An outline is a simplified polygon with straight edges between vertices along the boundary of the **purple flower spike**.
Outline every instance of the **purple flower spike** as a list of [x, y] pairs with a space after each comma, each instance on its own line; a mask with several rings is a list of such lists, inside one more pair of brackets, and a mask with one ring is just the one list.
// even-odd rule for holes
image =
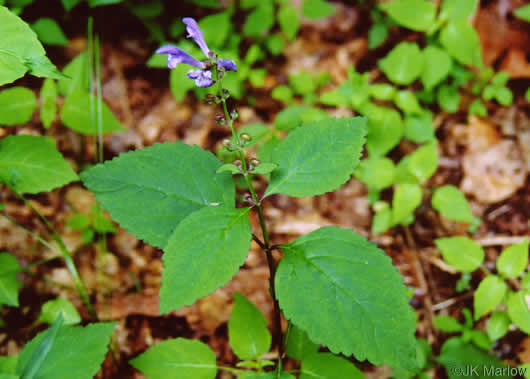
[[232, 61], [227, 59], [219, 59], [218, 62], [218, 66], [223, 68], [226, 70], [237, 71], [237, 67], [235, 63], [235, 62]]
[[170, 45], [165, 45], [158, 49], [155, 53], [162, 54], [168, 54], [167, 61], [168, 68], [176, 68], [177, 64], [182, 63], [190, 65], [194, 67], [200, 68], [204, 68], [205, 66], [204, 64], [176, 46]]
[[209, 87], [213, 84], [211, 71], [207, 70], [190, 70], [187, 75], [188, 78], [194, 80], [197, 87]]
[[186, 29], [188, 34], [187, 37], [193, 39], [201, 49], [207, 58], [210, 58], [210, 51], [203, 37], [203, 32], [199, 28], [197, 22], [192, 18], [188, 17], [183, 19], [183, 21], [186, 25]]

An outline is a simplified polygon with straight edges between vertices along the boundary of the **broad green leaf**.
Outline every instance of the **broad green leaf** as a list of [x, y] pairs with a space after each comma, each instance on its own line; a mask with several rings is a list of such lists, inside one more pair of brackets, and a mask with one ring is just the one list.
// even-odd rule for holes
[[216, 358], [214, 352], [205, 344], [197, 340], [190, 340], [182, 338], [176, 338], [163, 341], [153, 346], [137, 357], [130, 361], [130, 364], [147, 376], [152, 379], [215, 379], [217, 373]]
[[[81, 379], [91, 379], [97, 374], [104, 359], [106, 354], [108, 345], [116, 323], [103, 323], [91, 324], [85, 327], [79, 326], [62, 326], [58, 331], [55, 340], [38, 371], [38, 379], [72, 378]], [[39, 334], [31, 341], [26, 345], [20, 354], [16, 373], [20, 373], [27, 364], [40, 343], [45, 337], [46, 331]]]
[[276, 373], [272, 372], [261, 374], [254, 372], [247, 372], [238, 377], [238, 379], [251, 379], [249, 378], [258, 379], [296, 379], [293, 375], [289, 374], [290, 373], [282, 372], [279, 377]]
[[[507, 367], [504, 363], [494, 356], [457, 337], [452, 337], [443, 344], [440, 355], [436, 360], [445, 367], [447, 375], [451, 379], [458, 379], [464, 376], [480, 379], [496, 377], [503, 378], [502, 373], [498, 375], [493, 375], [496, 369], [501, 370]], [[477, 371], [470, 371], [474, 369]]]
[[395, 225], [401, 224], [406, 225], [410, 223], [409, 220], [412, 221], [414, 216], [414, 212], [421, 203], [422, 199], [422, 190], [420, 186], [416, 184], [409, 184], [403, 183], [396, 186], [392, 202], [392, 224]]
[[295, 39], [299, 29], [299, 19], [298, 12], [296, 8], [290, 5], [286, 4], [281, 7], [278, 12], [277, 16], [279, 25], [289, 40]]
[[427, 110], [423, 110], [420, 114], [410, 114], [406, 115], [404, 123], [404, 137], [414, 142], [419, 143], [423, 143], [433, 141], [435, 137], [433, 122], [433, 113]]
[[371, 96], [379, 100], [392, 100], [395, 96], [397, 91], [395, 87], [389, 84], [381, 84], [375, 83], [377, 84], [372, 84], [369, 88], [370, 96]]
[[257, 166], [253, 168], [249, 171], [253, 174], [257, 174], [266, 175], [270, 173], [275, 170], [278, 166], [276, 163], [270, 163], [264, 162], [266, 163], [261, 163]]
[[33, 194], [41, 192], [47, 192], [79, 179], [77, 175], [56, 149], [54, 140], [47, 137], [24, 135], [17, 135], [15, 136], [8, 136], [0, 140], [0, 183], [6, 184], [14, 190], [23, 193]]
[[393, 109], [381, 107], [380, 111], [368, 115], [368, 131], [366, 145], [367, 150], [370, 156], [380, 157], [385, 155], [399, 143], [404, 133], [404, 126], [400, 113]]
[[435, 316], [433, 320], [433, 323], [436, 328], [442, 331], [449, 333], [459, 332], [463, 331], [464, 327], [456, 320], [453, 318], [449, 316], [442, 315], [440, 316]]
[[507, 312], [511, 319], [514, 324], [525, 333], [530, 334], [530, 291], [526, 290], [516, 292], [509, 295], [506, 303], [507, 307]]
[[454, 113], [458, 111], [460, 102], [460, 94], [457, 87], [450, 85], [442, 85], [438, 88], [437, 95], [437, 100], [441, 108], [445, 111], [449, 113]]
[[514, 15], [519, 18], [525, 21], [530, 22], [530, 4], [529, 4], [522, 6], [513, 11]]
[[312, 379], [316, 378], [323, 379], [335, 379], [339, 378], [358, 379], [364, 379], [365, 375], [352, 363], [341, 357], [336, 356], [330, 353], [317, 353], [304, 358], [302, 362], [300, 379]]
[[193, 213], [180, 222], [169, 239], [163, 256], [164, 268], [160, 293], [160, 313], [163, 314], [194, 303], [197, 299], [207, 295], [228, 282], [243, 264], [248, 252], [252, 235], [248, 218], [249, 208], [238, 209], [221, 206], [210, 206]]
[[326, 0], [304, 0], [302, 10], [304, 17], [311, 19], [320, 19], [328, 17], [336, 13], [337, 9], [333, 5], [329, 4]]
[[490, 317], [487, 324], [487, 334], [489, 338], [493, 341], [495, 341], [501, 338], [508, 332], [511, 321], [507, 314], [502, 311], [494, 311]]
[[296, 94], [303, 95], [310, 95], [314, 93], [316, 89], [316, 84], [312, 76], [309, 72], [305, 71], [301, 71], [288, 76], [289, 83], [291, 87]]
[[18, 297], [18, 293], [23, 284], [17, 279], [17, 275], [21, 268], [16, 259], [11, 255], [7, 253], [0, 253], [0, 306], [3, 304], [19, 307]]
[[368, 45], [369, 49], [374, 49], [380, 46], [386, 39], [388, 35], [389, 30], [389, 26], [385, 23], [377, 22], [373, 24], [368, 33]]
[[416, 43], [402, 42], [395, 47], [386, 57], [380, 60], [378, 64], [381, 69], [392, 82], [402, 85], [408, 85], [418, 78], [422, 72], [424, 66], [422, 53]]
[[392, 226], [392, 211], [388, 203], [381, 201], [375, 204], [374, 207], [375, 213], [373, 218], [371, 230], [373, 234], [378, 234], [383, 233]]
[[58, 90], [61, 95], [67, 96], [75, 92], [88, 92], [88, 85], [89, 81], [88, 74], [88, 66], [86, 52], [83, 52], [78, 55], [64, 67], [63, 72], [67, 77], [63, 78], [58, 81]]
[[41, 121], [45, 128], [49, 128], [53, 122], [56, 116], [57, 110], [56, 100], [57, 98], [57, 87], [53, 79], [47, 78], [44, 82], [40, 92], [41, 104], [40, 115]]
[[[73, 130], [86, 135], [99, 135], [97, 120], [96, 114], [93, 121], [90, 113], [91, 105], [91, 100], [95, 110], [97, 106], [97, 97], [88, 93], [79, 91], [72, 93], [66, 97], [65, 102], [62, 107], [60, 114], [60, 118], [64, 125]], [[103, 101], [102, 106], [102, 134], [126, 130], [105, 103]]]
[[475, 12], [479, 3], [479, 0], [443, 0], [440, 15], [441, 19], [446, 19], [452, 21], [468, 21], [469, 19]]
[[0, 356], [0, 378], [2, 378], [1, 374], [2, 375], [6, 375], [6, 376], [2, 379], [10, 379], [19, 378], [19, 376], [13, 375], [12, 377], [8, 376], [7, 375], [10, 374], [15, 374], [16, 367], [17, 365], [18, 357], [17, 355], [14, 355], [10, 356]]
[[500, 278], [494, 275], [490, 275], [481, 281], [474, 294], [474, 318], [477, 320], [487, 313], [491, 312], [503, 299], [508, 289], [506, 283]]
[[488, 115], [488, 111], [486, 107], [483, 102], [479, 99], [474, 99], [471, 103], [468, 109], [469, 114], [471, 114], [476, 115], [481, 117], [485, 117]]
[[438, 153], [436, 140], [423, 146], [414, 151], [410, 156], [408, 167], [410, 173], [416, 177], [420, 182], [424, 182], [428, 180], [436, 171], [438, 164]]
[[233, 164], [224, 164], [216, 170], [216, 173], [229, 172], [232, 174], [240, 174], [242, 173], [241, 169], [237, 166]]
[[30, 57], [26, 59], [25, 64], [29, 69], [29, 73], [34, 76], [39, 77], [47, 77], [55, 79], [61, 79], [65, 77], [53, 64], [45, 55], [40, 56]]
[[[282, 102], [288, 105], [292, 103], [293, 93], [289, 86], [283, 85], [279, 85], [273, 89], [271, 93], [271, 97], [275, 100], [281, 101]], [[327, 94], [323, 94], [320, 98], [325, 97], [323, 96]], [[322, 99], [321, 101], [323, 103], [324, 103]]]
[[436, 189], [435, 190], [431, 202], [433, 208], [446, 217], [451, 220], [460, 222], [473, 223], [475, 222], [475, 218], [472, 213], [471, 208], [463, 192], [459, 190], [456, 186], [450, 185], [445, 185]]
[[396, 93], [394, 100], [397, 107], [401, 109], [404, 113], [409, 114], [422, 114], [422, 109], [414, 92], [407, 90], [401, 90]]
[[500, 275], [506, 278], [515, 278], [522, 274], [527, 269], [529, 258], [529, 242], [527, 237], [524, 241], [510, 246], [502, 251], [496, 263], [497, 269]]
[[267, 1], [260, 1], [256, 7], [248, 16], [246, 21], [243, 27], [243, 35], [251, 37], [259, 37], [267, 33], [269, 29], [273, 26], [275, 18], [274, 11], [274, 6], [273, 2]]
[[277, 114], [275, 120], [275, 125], [276, 129], [281, 130], [290, 130], [294, 129], [304, 123], [307, 123], [313, 121], [317, 121], [329, 117], [329, 115], [324, 111], [322, 109], [305, 106], [296, 105], [284, 109]]
[[421, 75], [421, 80], [426, 90], [431, 90], [448, 76], [452, 65], [452, 59], [446, 51], [435, 46], [427, 46], [423, 51], [424, 63]]
[[68, 44], [68, 40], [64, 33], [56, 21], [50, 18], [39, 18], [33, 25], [32, 23], [32, 28], [35, 32], [40, 40], [45, 44], [54, 45], [64, 46]]
[[271, 344], [271, 335], [267, 327], [267, 322], [258, 308], [242, 295], [236, 292], [234, 305], [228, 325], [229, 343], [237, 357], [243, 360], [251, 360], [256, 359], [269, 351]]
[[276, 146], [272, 153], [272, 161], [280, 166], [271, 173], [271, 180], [264, 197], [277, 193], [281, 193], [297, 197], [312, 196], [335, 190], [347, 181], [358, 164], [365, 138], [366, 128], [366, 118], [330, 118], [305, 124], [292, 132]]
[[[166, 246], [169, 238], [180, 221], [190, 214], [209, 205], [223, 204], [234, 207], [235, 189], [231, 175], [227, 173], [215, 175], [216, 170], [222, 165], [212, 153], [207, 152], [196, 146], [190, 146], [180, 142], [153, 145], [142, 150], [122, 154], [117, 158], [96, 166], [85, 172], [81, 176], [85, 185], [95, 194], [96, 198], [111, 215], [111, 218], [131, 233], [151, 244], [161, 248]], [[141, 206], [131, 206], [131, 204], [141, 204]]]
[[455, 21], [447, 24], [447, 26], [442, 29], [440, 36], [440, 42], [447, 51], [455, 60], [464, 65], [479, 67], [482, 66], [482, 54], [480, 42], [478, 34], [474, 28], [469, 24], [463, 21]]
[[291, 358], [298, 360], [302, 360], [306, 357], [318, 352], [319, 346], [311, 341], [303, 330], [292, 324], [290, 329], [286, 336], [286, 355]]
[[398, 163], [396, 166], [395, 184], [419, 184], [418, 179], [410, 172], [409, 167], [410, 159], [410, 155], [405, 155]]
[[407, 28], [418, 31], [427, 31], [431, 27], [435, 20], [436, 11], [436, 7], [432, 2], [424, 0], [394, 0], [380, 5], [378, 6], [391, 17], [398, 24]]
[[24, 87], [13, 87], [11, 88], [0, 91], [0, 109], [2, 110], [0, 113], [0, 126], [6, 126], [23, 124], [31, 120], [32, 115], [37, 105], [36, 102], [36, 97], [33, 91]]
[[483, 263], [485, 254], [483, 248], [473, 240], [469, 238], [461, 236], [456, 236], [454, 237], [448, 237], [435, 239], [435, 244], [440, 250], [445, 261], [453, 267], [462, 272], [473, 272]]
[[207, 16], [201, 19], [198, 23], [199, 27], [203, 32], [205, 41], [208, 41], [209, 46], [214, 49], [223, 47], [232, 30], [232, 25], [230, 20], [232, 13], [231, 11], [224, 11]]
[[378, 191], [390, 186], [394, 183], [395, 171], [395, 166], [392, 160], [385, 157], [362, 159], [355, 173], [355, 177], [367, 185], [368, 188]]
[[415, 367], [415, 317], [408, 303], [407, 291], [402, 278], [383, 251], [378, 249], [376, 245], [349, 230], [336, 227], [323, 227], [281, 247], [286, 256], [280, 261], [275, 279], [277, 296], [285, 317], [307, 332], [309, 337], [313, 342], [325, 345], [334, 353], [353, 354], [360, 361], [367, 359], [375, 365], [386, 363], [391, 366], [410, 368]]
[[170, 89], [177, 102], [182, 102], [187, 92], [195, 87], [194, 81], [187, 78], [187, 73], [190, 67], [182, 64], [181, 65], [177, 65], [176, 69], [170, 70]]
[[73, 325], [77, 324], [81, 322], [81, 318], [77, 310], [73, 304], [69, 301], [63, 298], [59, 298], [52, 300], [50, 300], [43, 304], [39, 318], [40, 321], [50, 324], [54, 322], [61, 313], [64, 321], [64, 325]]

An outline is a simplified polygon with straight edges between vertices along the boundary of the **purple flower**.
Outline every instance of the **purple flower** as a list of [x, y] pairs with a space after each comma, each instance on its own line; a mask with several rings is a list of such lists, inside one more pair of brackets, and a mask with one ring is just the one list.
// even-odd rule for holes
[[190, 70], [187, 74], [187, 78], [195, 80], [195, 85], [198, 87], [208, 87], [212, 85], [213, 84], [211, 71], [207, 70]]
[[167, 61], [168, 68], [174, 69], [178, 63], [182, 63], [190, 65], [199, 68], [205, 68], [205, 64], [203, 62], [199, 61], [184, 51], [177, 47], [172, 45], [165, 45], [156, 50], [156, 53], [161, 54], [168, 54]]
[[192, 18], [186, 17], [188, 18], [183, 18], [183, 21], [186, 25], [186, 29], [188, 33], [187, 37], [193, 39], [201, 49], [207, 58], [210, 58], [210, 51], [204, 40], [203, 36], [203, 32], [199, 28], [197, 22]]
[[235, 63], [235, 62], [232, 61], [227, 59], [219, 59], [218, 62], [218, 66], [223, 68], [226, 70], [237, 71], [237, 67]]

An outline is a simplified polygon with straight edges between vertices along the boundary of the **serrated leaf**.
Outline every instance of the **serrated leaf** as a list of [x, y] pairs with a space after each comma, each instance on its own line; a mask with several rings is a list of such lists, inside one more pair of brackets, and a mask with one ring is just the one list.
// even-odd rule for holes
[[289, 244], [280, 246], [286, 255], [280, 262], [275, 279], [277, 296], [285, 317], [307, 332], [309, 337], [313, 342], [325, 345], [334, 353], [353, 354], [359, 360], [367, 359], [375, 365], [386, 363], [392, 366], [411, 368], [415, 366], [415, 319], [412, 310], [408, 305], [407, 291], [397, 270], [393, 267], [389, 258], [371, 242], [349, 230], [336, 227], [324, 227], [301, 237]]
[[464, 65], [482, 67], [482, 54], [480, 42], [478, 34], [474, 28], [469, 24], [463, 21], [455, 21], [453, 22], [449, 22], [446, 27], [443, 28], [440, 34], [440, 42], [447, 51], [455, 60]]
[[237, 357], [243, 360], [250, 360], [255, 359], [268, 352], [271, 346], [271, 335], [267, 327], [267, 322], [259, 309], [241, 294], [236, 291], [234, 305], [228, 325], [229, 343]]
[[514, 324], [525, 333], [530, 334], [530, 291], [526, 290], [523, 290], [510, 294], [506, 303], [507, 307], [507, 312], [511, 319]]
[[191, 305], [199, 298], [207, 295], [228, 282], [243, 263], [248, 253], [252, 236], [248, 216], [250, 208], [237, 209], [220, 206], [213, 206], [204, 208], [191, 214], [179, 223], [169, 240], [163, 256], [164, 268], [160, 293], [160, 314], [167, 313], [186, 305]]
[[11, 255], [7, 253], [0, 253], [0, 305], [5, 304], [11, 306], [19, 306], [18, 297], [18, 293], [23, 284], [17, 279], [17, 275], [21, 268], [16, 259]]
[[4, 183], [14, 190], [23, 193], [33, 194], [41, 192], [50, 191], [78, 179], [77, 175], [56, 149], [54, 141], [50, 138], [38, 136], [22, 135], [8, 136], [0, 140], [0, 183]]
[[197, 340], [190, 340], [182, 338], [176, 338], [163, 341], [153, 346], [137, 357], [130, 361], [130, 364], [152, 379], [215, 379], [217, 370], [215, 353], [205, 344]]
[[422, 199], [422, 190], [420, 186], [416, 184], [403, 183], [396, 186], [392, 202], [392, 225], [396, 225], [401, 224], [406, 225], [410, 223], [409, 220], [413, 220], [414, 212], [421, 203]]
[[[97, 100], [96, 96], [86, 92], [74, 92], [67, 96], [60, 112], [60, 118], [64, 125], [73, 130], [82, 134], [89, 135], [99, 135], [97, 117], [92, 118], [90, 113], [91, 105], [91, 100], [94, 105], [94, 110], [97, 105]], [[126, 130], [104, 102], [102, 102], [102, 113], [101, 117], [102, 121], [101, 131], [103, 134]]]
[[398, 24], [410, 29], [418, 31], [426, 31], [431, 27], [435, 20], [436, 8], [434, 4], [428, 1], [422, 0], [393, 0], [379, 5], [380, 8], [395, 20]]
[[[52, 346], [44, 361], [38, 371], [38, 379], [45, 379], [69, 378], [84, 379], [90, 379], [94, 377], [99, 370], [106, 354], [108, 345], [116, 323], [103, 323], [91, 324], [85, 327], [77, 326], [62, 326], [58, 331], [56, 337]], [[26, 345], [20, 354], [17, 369], [17, 373], [21, 373], [40, 343], [45, 337], [46, 331], [39, 334]]]
[[45, 128], [49, 128], [53, 122], [56, 116], [57, 110], [56, 102], [57, 96], [57, 87], [53, 79], [47, 78], [44, 82], [40, 92], [40, 96], [42, 104], [41, 106], [40, 113], [41, 122], [42, 122]]
[[437, 188], [434, 192], [431, 202], [434, 209], [449, 219], [455, 221], [471, 223], [475, 222], [475, 218], [472, 213], [471, 208], [463, 192], [459, 190], [456, 186], [450, 185], [444, 185], [444, 186]]
[[39, 18], [36, 22], [32, 24], [32, 28], [36, 33], [38, 37], [43, 43], [51, 45], [55, 45], [64, 46], [68, 44], [68, 40], [64, 33], [56, 21], [50, 18]]
[[[190, 146], [180, 142], [157, 144], [142, 150], [122, 154], [117, 158], [96, 166], [81, 174], [84, 184], [95, 194], [96, 198], [111, 215], [112, 219], [133, 234], [151, 244], [161, 248], [165, 247], [169, 238], [180, 221], [190, 214], [209, 205], [224, 204], [234, 208], [235, 187], [231, 176], [227, 173], [215, 175], [216, 170], [222, 165], [212, 153], [207, 152], [196, 146]], [[142, 204], [141, 207], [132, 207], [131, 204]]]
[[496, 263], [497, 269], [500, 275], [506, 278], [515, 278], [522, 274], [527, 269], [529, 258], [529, 242], [527, 236], [524, 241], [516, 244], [514, 244], [503, 250]]
[[448, 76], [452, 65], [452, 59], [446, 51], [434, 46], [428, 45], [423, 51], [424, 63], [421, 75], [421, 80], [426, 90], [431, 90]]
[[304, 358], [302, 362], [300, 379], [312, 379], [316, 378], [323, 379], [334, 379], [338, 378], [359, 379], [363, 379], [367, 377], [352, 363], [343, 358], [334, 355], [330, 353], [317, 353]]
[[483, 263], [485, 254], [483, 249], [480, 245], [470, 238], [459, 236], [453, 237], [441, 238], [435, 239], [435, 244], [440, 250], [445, 261], [450, 265], [462, 272], [471, 272], [476, 270]]
[[0, 126], [7, 126], [23, 124], [30, 120], [36, 107], [36, 96], [30, 89], [23, 87], [13, 87], [11, 88], [0, 91], [0, 109], [2, 110], [0, 113]]
[[303, 330], [298, 327], [292, 324], [286, 337], [286, 355], [291, 358], [298, 360], [301, 360], [310, 355], [317, 353], [319, 346], [311, 341]]
[[474, 294], [474, 318], [477, 320], [487, 313], [491, 312], [503, 299], [508, 289], [506, 283], [498, 277], [494, 275], [490, 275], [481, 281]]
[[489, 338], [493, 341], [495, 341], [501, 338], [508, 332], [511, 321], [507, 314], [502, 311], [494, 311], [490, 317], [487, 324], [487, 334]]
[[379, 61], [378, 65], [391, 81], [397, 84], [404, 85], [408, 85], [418, 78], [422, 72], [424, 64], [423, 61], [423, 56], [417, 44], [408, 42], [402, 42], [395, 47], [387, 56]]
[[445, 332], [450, 333], [459, 332], [463, 331], [464, 328], [458, 321], [451, 317], [443, 315], [439, 316], [434, 317], [433, 322], [434, 326], [438, 329]]
[[384, 156], [398, 144], [403, 136], [404, 130], [403, 122], [399, 112], [393, 109], [381, 107], [380, 111], [368, 116], [368, 130], [366, 148], [371, 156]]
[[312, 196], [335, 190], [347, 181], [358, 164], [366, 131], [366, 118], [356, 117], [337, 119], [331, 118], [306, 124], [292, 132], [276, 146], [272, 153], [272, 161], [280, 166], [272, 172], [269, 186], [266, 191], [264, 197], [277, 193], [281, 193], [297, 197]]
[[81, 322], [81, 318], [77, 310], [73, 304], [66, 299], [62, 298], [58, 298], [53, 300], [50, 300], [43, 304], [39, 317], [39, 321], [51, 324], [55, 321], [61, 313], [64, 321], [64, 325], [73, 325], [77, 324]]
[[416, 150], [410, 155], [410, 159], [408, 164], [408, 168], [411, 174], [415, 176], [420, 182], [424, 182], [428, 180], [436, 171], [438, 164], [438, 154], [437, 145], [436, 141], [435, 141], [422, 146]]
[[278, 22], [282, 30], [285, 34], [289, 40], [293, 40], [298, 32], [300, 24], [299, 19], [298, 12], [296, 8], [290, 5], [286, 4], [281, 7], [278, 12], [277, 16]]

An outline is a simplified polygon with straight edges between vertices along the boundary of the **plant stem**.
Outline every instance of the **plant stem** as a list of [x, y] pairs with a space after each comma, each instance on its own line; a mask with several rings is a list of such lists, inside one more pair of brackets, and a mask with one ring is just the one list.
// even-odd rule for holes
[[250, 192], [255, 207], [257, 211], [263, 236], [263, 243], [259, 244], [265, 252], [269, 269], [270, 275], [269, 279], [270, 291], [274, 306], [274, 331], [273, 335], [274, 344], [278, 346], [279, 356], [277, 370], [281, 372], [282, 361], [284, 354], [283, 335], [281, 321], [281, 313], [278, 301], [276, 297], [275, 284], [274, 280], [276, 272], [276, 263], [273, 256], [267, 227], [260, 200], [253, 186], [246, 162], [243, 148], [239, 136], [235, 130], [232, 119], [228, 110], [225, 97], [223, 96], [222, 89], [221, 79], [216, 67], [215, 73], [218, 85], [218, 94], [220, 97], [226, 121], [229, 126], [236, 144], [236, 148], [238, 152], [241, 163], [242, 172]]

